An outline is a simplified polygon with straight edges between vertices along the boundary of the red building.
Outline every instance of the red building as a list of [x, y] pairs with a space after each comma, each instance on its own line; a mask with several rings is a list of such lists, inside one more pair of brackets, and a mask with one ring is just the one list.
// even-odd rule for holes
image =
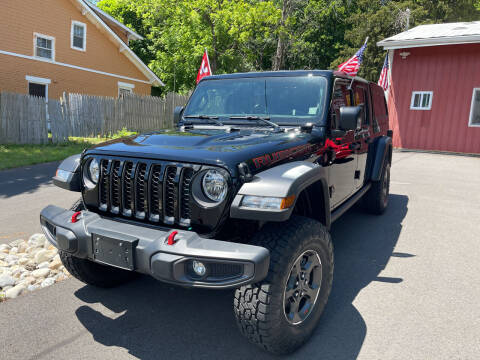
[[379, 42], [378, 45], [389, 51], [390, 67], [390, 85], [387, 95], [390, 121], [390, 125], [394, 132], [393, 143], [396, 148], [430, 150], [469, 153], [480, 153], [480, 22], [422, 25]]

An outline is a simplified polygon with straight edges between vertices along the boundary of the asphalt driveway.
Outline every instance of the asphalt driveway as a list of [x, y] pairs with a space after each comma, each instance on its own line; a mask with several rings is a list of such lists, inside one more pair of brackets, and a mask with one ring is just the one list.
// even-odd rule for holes
[[[393, 159], [390, 207], [383, 216], [366, 215], [357, 209], [351, 210], [335, 223], [332, 228], [335, 250], [335, 267], [333, 291], [321, 322], [310, 341], [290, 358], [303, 359], [477, 359], [480, 352], [480, 260], [480, 158], [456, 156], [396, 152]], [[101, 290], [70, 280], [20, 297], [0, 305], [0, 358], [5, 359], [212, 359], [269, 359], [273, 357], [250, 345], [237, 331], [232, 312], [232, 291], [186, 290], [159, 283], [146, 276], [135, 282], [112, 290]], [[52, 203], [57, 203], [61, 193], [49, 190]]]
[[26, 239], [34, 233], [41, 232], [39, 221], [39, 214], [42, 208], [53, 203], [68, 208], [79, 198], [78, 194], [64, 190], [54, 186], [52, 182], [52, 178], [55, 174], [57, 168], [58, 162], [54, 162], [15, 169], [0, 171], [0, 244], [9, 242], [19, 239]]

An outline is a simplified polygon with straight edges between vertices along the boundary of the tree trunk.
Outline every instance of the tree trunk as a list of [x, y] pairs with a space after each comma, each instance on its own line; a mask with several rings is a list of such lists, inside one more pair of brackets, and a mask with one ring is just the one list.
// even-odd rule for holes
[[283, 37], [280, 33], [279, 38], [277, 44], [277, 48], [273, 63], [273, 70], [276, 71], [283, 69], [284, 65], [284, 56], [285, 50], [284, 43], [282, 37]]
[[272, 69], [275, 71], [282, 70], [285, 65], [285, 54], [286, 50], [285, 41], [285, 33], [284, 28], [286, 19], [289, 15], [289, 10], [290, 0], [283, 0], [282, 15], [279, 34], [278, 37], [276, 53], [273, 60]]
[[217, 69], [217, 60], [218, 60], [216, 44], [216, 39], [215, 26], [213, 22], [208, 14], [204, 14], [204, 18], [210, 27], [212, 38], [212, 47], [213, 53], [209, 55], [210, 65], [212, 73], [214, 75]]

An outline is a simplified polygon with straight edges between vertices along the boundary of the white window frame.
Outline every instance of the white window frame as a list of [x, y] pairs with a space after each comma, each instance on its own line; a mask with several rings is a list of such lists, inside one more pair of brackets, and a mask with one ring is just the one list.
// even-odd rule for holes
[[[431, 110], [433, 99], [433, 91], [414, 91], [413, 90], [411, 99], [410, 110]], [[429, 102], [430, 103], [426, 106], [428, 107], [423, 107], [420, 105], [419, 107], [415, 107], [414, 104], [414, 100], [416, 95], [421, 95], [420, 104], [424, 103], [423, 102], [423, 96], [426, 95], [430, 95]]]
[[50, 83], [51, 85], [51, 79], [43, 78], [32, 76], [26, 75], [25, 79], [28, 81], [28, 86], [27, 90], [29, 90], [29, 84], [32, 83], [36, 84], [45, 85], [46, 89], [45, 90], [45, 99], [48, 103], [48, 88]]
[[126, 90], [133, 94], [133, 90], [135, 87], [135, 85], [130, 83], [120, 82], [119, 80], [118, 85], [118, 95], [120, 98], [120, 91], [121, 89]]
[[475, 92], [478, 91], [480, 92], [480, 88], [473, 88], [472, 98], [471, 103], [471, 107], [469, 117], [469, 122], [468, 126], [471, 127], [480, 127], [480, 124], [473, 124], [472, 121], [472, 117], [474, 108], [475, 98]]
[[[55, 37], [49, 36], [47, 35], [34, 32], [33, 35], [33, 54], [35, 58], [45, 61], [54, 62], [55, 60]], [[47, 39], [52, 41], [52, 56], [51, 58], [47, 58], [39, 56], [37, 56], [37, 51], [36, 53], [37, 45], [37, 39], [38, 37]]]
[[[71, 27], [71, 49], [78, 50], [76, 51], [81, 51], [85, 52], [86, 50], [87, 36], [87, 25], [84, 23], [74, 20], [72, 20]], [[74, 29], [75, 25], [83, 27], [84, 31], [83, 46], [83, 48], [81, 48], [74, 46]]]

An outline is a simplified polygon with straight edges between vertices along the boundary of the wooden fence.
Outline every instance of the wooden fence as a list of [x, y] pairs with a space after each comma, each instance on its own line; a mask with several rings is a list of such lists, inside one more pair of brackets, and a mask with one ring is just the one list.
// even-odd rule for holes
[[48, 136], [46, 118], [46, 107], [44, 99], [27, 95], [5, 93], [0, 94], [0, 143], [35, 144], [42, 144], [48, 142]]
[[[27, 95], [6, 93], [1, 92], [0, 97], [0, 143], [31, 144], [38, 144], [50, 142], [59, 143], [67, 141], [69, 136], [84, 137], [99, 136], [108, 136], [124, 128], [130, 131], [142, 132], [174, 127], [173, 111], [176, 106], [185, 105], [189, 96], [172, 93], [168, 93], [165, 98], [129, 95], [118, 98], [101, 97], [78, 94], [64, 94], [60, 101], [49, 99], [46, 106], [44, 99]], [[47, 130], [49, 125], [50, 137]]]

